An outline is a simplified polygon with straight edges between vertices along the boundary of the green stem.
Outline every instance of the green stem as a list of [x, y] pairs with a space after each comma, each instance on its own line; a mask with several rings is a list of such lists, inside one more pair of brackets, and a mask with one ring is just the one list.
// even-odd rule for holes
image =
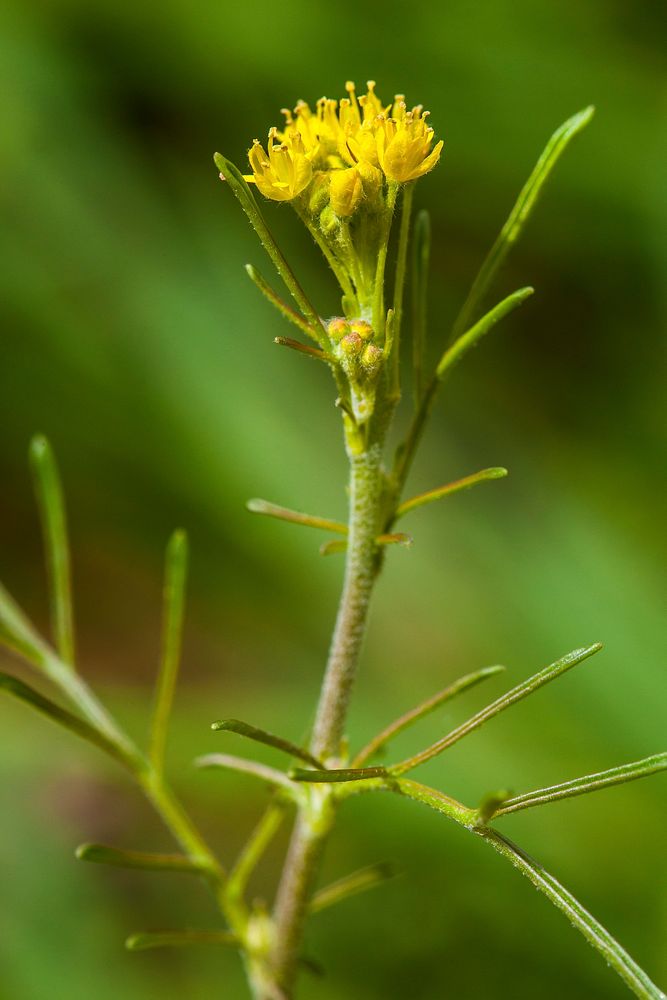
[[[349, 531], [344, 583], [326, 671], [319, 702], [311, 745], [311, 753], [326, 762], [338, 757], [368, 614], [371, 595], [379, 566], [378, 548], [376, 543], [383, 497], [383, 475], [381, 469], [382, 441], [376, 438], [375, 443], [361, 455], [351, 455]], [[305, 805], [300, 808], [278, 891], [274, 913], [275, 927], [275, 944], [272, 964], [275, 981], [286, 997], [291, 997], [297, 968], [298, 953], [315, 877], [334, 815], [333, 795], [329, 786], [309, 786]]]
[[394, 291], [394, 317], [392, 327], [392, 345], [387, 345], [391, 353], [391, 378], [392, 392], [398, 395], [399, 387], [400, 339], [403, 310], [404, 290], [407, 266], [407, 255], [414, 188], [414, 183], [410, 183], [405, 186], [403, 194]]

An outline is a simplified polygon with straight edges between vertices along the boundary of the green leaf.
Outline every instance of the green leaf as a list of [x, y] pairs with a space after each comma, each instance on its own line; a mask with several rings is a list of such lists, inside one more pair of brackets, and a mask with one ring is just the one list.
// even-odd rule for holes
[[34, 666], [43, 669], [45, 656], [45, 645], [22, 610], [1, 583], [0, 586], [0, 642], [23, 657]]
[[540, 891], [559, 909], [565, 914], [570, 922], [603, 957], [625, 982], [632, 992], [643, 1000], [665, 1000], [665, 995], [598, 921], [584, 908], [580, 902], [537, 862], [531, 858], [520, 848], [495, 830], [484, 826], [475, 828], [474, 832], [492, 845], [497, 852], [509, 860]]
[[328, 341], [318, 314], [310, 302], [271, 234], [252, 192], [237, 167], [219, 153], [215, 153], [214, 159], [223, 179], [228, 183], [256, 232], [262, 244], [287, 288], [294, 298], [298, 306], [316, 333], [316, 339], [325, 350], [328, 346]]
[[319, 554], [323, 556], [333, 555], [342, 553], [347, 550], [347, 540], [339, 539], [341, 540], [336, 539], [323, 543], [319, 548]]
[[146, 870], [181, 872], [200, 875], [204, 873], [203, 867], [184, 855], [178, 854], [164, 854], [124, 850], [101, 844], [91, 843], [85, 843], [76, 848], [75, 855], [78, 860], [116, 867]]
[[460, 336], [442, 356], [437, 366], [436, 373], [437, 378], [442, 381], [454, 365], [473, 347], [502, 319], [523, 303], [523, 302], [535, 292], [531, 286], [520, 289], [508, 296], [486, 314], [468, 330]]
[[241, 851], [233, 867], [229, 873], [226, 889], [227, 897], [234, 899], [241, 899], [251, 875], [279, 828], [285, 815], [285, 804], [276, 796], [269, 805]]
[[423, 394], [425, 376], [424, 371], [427, 317], [427, 293], [431, 237], [430, 215], [427, 210], [421, 210], [417, 215], [414, 228], [414, 240], [412, 262], [412, 284], [411, 293], [412, 307], [412, 350], [414, 389], [413, 394], [416, 407]]
[[288, 773], [288, 777], [297, 782], [318, 783], [333, 783], [358, 781], [381, 777], [390, 777], [388, 770], [383, 767], [366, 767], [364, 768], [349, 768], [312, 770], [308, 769], [293, 768]]
[[472, 487], [479, 483], [503, 478], [508, 475], [508, 470], [502, 467], [492, 467], [480, 471], [450, 483], [430, 490], [415, 496], [401, 503], [396, 510], [395, 518], [396, 520], [415, 508], [428, 504]]
[[291, 338], [279, 336], [274, 338], [274, 343], [280, 346], [285, 346], [297, 352], [313, 359], [328, 362], [333, 361], [332, 356], [325, 353], [322, 349], [303, 344]]
[[355, 767], [361, 766], [364, 762], [381, 752], [389, 741], [410, 726], [430, 714], [446, 702], [463, 692], [483, 681], [505, 670], [504, 666], [496, 665], [487, 667], [473, 673], [463, 676], [391, 723], [367, 744], [356, 756], [352, 762]]
[[560, 784], [534, 790], [517, 796], [509, 797], [503, 802], [499, 804], [492, 814], [494, 818], [521, 810], [588, 793], [651, 775], [667, 769], [667, 752], [653, 755], [639, 761], [630, 763], [598, 773], [586, 775]]
[[307, 321], [280, 298], [254, 266], [246, 263], [245, 269], [252, 281], [269, 302], [290, 322], [297, 326], [302, 332], [319, 342], [317, 331]]
[[295, 799], [297, 792], [294, 783], [285, 773], [256, 761], [246, 759], [227, 754], [211, 753], [200, 757], [195, 760], [195, 765], [200, 768], [222, 768], [250, 774], [263, 781], [287, 791], [290, 797]]
[[301, 525], [347, 535], [348, 529], [346, 525], [340, 522], [292, 510], [258, 498], [254, 498], [247, 501], [246, 506], [247, 510], [253, 513], [271, 517]]
[[379, 886], [396, 877], [398, 872], [394, 866], [387, 863], [377, 863], [356, 871], [317, 891], [313, 896], [309, 905], [310, 914], [314, 914], [360, 893]]
[[389, 772], [393, 775], [401, 775], [432, 759], [495, 716], [561, 675], [597, 652], [603, 647], [599, 642], [588, 647], [575, 650], [545, 668], [508, 692], [486, 707], [441, 739], [418, 754], [390, 767]]
[[211, 729], [218, 732], [223, 731], [232, 732], [257, 742], [270, 746], [287, 754], [310, 764], [317, 768], [323, 768], [322, 763], [305, 749], [296, 745], [285, 739], [236, 719], [226, 719], [212, 723]]
[[167, 947], [179, 947], [200, 944], [209, 944], [235, 946], [239, 943], [235, 935], [230, 932], [222, 930], [189, 930], [182, 930], [147, 932], [137, 932], [126, 939], [125, 945], [128, 950], [135, 951]]
[[457, 339], [471, 323], [493, 281], [498, 270], [512, 246], [516, 243], [545, 183], [558, 160], [572, 139], [588, 124], [594, 113], [594, 108], [590, 106], [576, 114], [559, 127], [551, 137], [513, 207], [509, 216], [475, 278], [468, 295], [455, 321], [452, 332], [452, 340]]
[[163, 600], [162, 648], [157, 683], [154, 711], [151, 725], [149, 757], [154, 767], [160, 774], [163, 770], [168, 726], [172, 707], [181, 654], [185, 596], [188, 562], [188, 540], [185, 531], [177, 530], [172, 535], [166, 549]]
[[65, 508], [61, 483], [56, 461], [49, 442], [45, 437], [38, 435], [32, 439], [29, 451], [40, 515], [49, 579], [49, 593], [52, 625], [56, 648], [62, 661], [74, 667], [75, 657], [75, 647], [71, 585], [71, 572]]
[[136, 761], [123, 748], [87, 722], [53, 702], [17, 678], [0, 672], [0, 689], [29, 705], [58, 724], [103, 750], [118, 760], [125, 766], [134, 771]]

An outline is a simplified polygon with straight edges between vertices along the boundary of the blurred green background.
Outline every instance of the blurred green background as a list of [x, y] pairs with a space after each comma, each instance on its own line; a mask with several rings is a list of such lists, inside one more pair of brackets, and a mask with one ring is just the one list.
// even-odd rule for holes
[[[237, 160], [298, 97], [341, 96], [345, 79], [376, 78], [379, 92], [425, 103], [446, 146], [440, 167], [418, 187], [417, 204], [433, 214], [434, 246], [430, 307], [433, 358], [479, 264], [551, 130], [591, 101], [598, 115], [569, 151], [496, 287], [497, 297], [530, 282], [538, 294], [460, 367], [441, 401], [410, 484], [417, 491], [492, 464], [508, 465], [511, 477], [410, 516], [414, 548], [391, 553], [377, 596], [349, 731], [355, 743], [457, 675], [490, 663], [505, 663], [514, 682], [575, 646], [603, 640], [605, 652], [428, 766], [418, 776], [474, 804], [491, 788], [524, 790], [664, 750], [664, 667], [660, 660], [658, 454], [660, 435], [659, 330], [664, 327], [666, 259], [664, 5], [647, 0], [493, 0], [342, 6], [303, 0], [255, 3], [10, 0], [0, 15], [2, 250], [0, 576], [40, 625], [47, 617], [39, 535], [25, 457], [30, 434], [43, 430], [56, 446], [68, 492], [82, 667], [138, 739], [145, 730], [158, 647], [162, 550], [174, 525], [190, 530], [193, 557], [184, 666], [170, 749], [177, 783], [227, 860], [258, 817], [266, 794], [252, 782], [221, 773], [192, 773], [191, 758], [210, 749], [250, 749], [208, 730], [213, 718], [231, 714], [300, 740], [310, 722], [340, 583], [341, 561], [319, 559], [317, 534], [247, 515], [243, 501], [255, 495], [334, 517], [345, 516], [344, 464], [339, 423], [327, 371], [271, 343], [285, 328], [242, 273], [246, 260], [269, 272], [253, 233], [211, 163], [215, 148]], [[216, 917], [204, 891], [185, 878], [95, 869], [73, 861], [75, 844], [95, 839], [135, 848], [168, 847], [169, 839], [118, 771], [18, 705], [0, 702], [0, 996], [5, 1000], [244, 997], [237, 956], [207, 950], [131, 955], [121, 945], [128, 932], [149, 927], [210, 926]], [[305, 949], [328, 970], [325, 979], [304, 981], [304, 998], [622, 998], [626, 989], [555, 911], [493, 853], [436, 815], [398, 799], [373, 797], [347, 805], [328, 853], [323, 882], [379, 858], [395, 861], [405, 877], [313, 919]], [[501, 827], [557, 874], [663, 986], [666, 980], [665, 779], [659, 778], [505, 819]], [[331, 279], [289, 209], [269, 205], [266, 214], [324, 315], [337, 310]], [[415, 750], [503, 689], [496, 679], [408, 734], [396, 750]], [[258, 873], [256, 892], [271, 893], [284, 837]]]

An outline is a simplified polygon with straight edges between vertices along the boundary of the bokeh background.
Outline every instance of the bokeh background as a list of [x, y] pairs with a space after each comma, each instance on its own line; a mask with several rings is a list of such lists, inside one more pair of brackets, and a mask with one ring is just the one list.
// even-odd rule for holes
[[[577, 645], [604, 640], [605, 652], [423, 769], [422, 778], [472, 803], [498, 786], [523, 790], [634, 759], [664, 748], [665, 684], [660, 652], [659, 571], [660, 329], [664, 329], [666, 244], [664, 7], [648, 0], [481, 0], [337, 7], [314, 0], [254, 3], [10, 0], [0, 15], [2, 230], [0, 396], [0, 576], [38, 623], [46, 627], [45, 585], [25, 448], [35, 430], [49, 434], [59, 457], [69, 500], [82, 668], [138, 739], [145, 732], [158, 649], [162, 551], [173, 526], [189, 528], [193, 551], [185, 657], [170, 749], [176, 783], [226, 859], [231, 859], [260, 813], [266, 794], [253, 782], [222, 773], [193, 773], [191, 758], [210, 749], [250, 749], [208, 730], [213, 718], [232, 714], [300, 740], [310, 722], [340, 583], [341, 562], [317, 556], [317, 534], [247, 515], [243, 501], [252, 495], [338, 518], [346, 512], [340, 426], [327, 371], [271, 343], [286, 328], [247, 280], [241, 265], [250, 260], [269, 273], [261, 248], [211, 162], [215, 148], [240, 162], [248, 145], [299, 97], [340, 96], [345, 79], [375, 77], [384, 96], [399, 90], [427, 105], [446, 144], [441, 166], [418, 187], [417, 204], [433, 212], [434, 246], [430, 306], [433, 359], [467, 287], [549, 134], [563, 119], [592, 101], [598, 116], [560, 163], [543, 200], [497, 283], [497, 297], [530, 282], [538, 293], [458, 369], [441, 401], [410, 484], [417, 491], [492, 464], [508, 465], [511, 477], [411, 515], [414, 548], [391, 553], [377, 596], [349, 731], [356, 742], [457, 675], [490, 663], [505, 663], [514, 682]], [[208, 949], [129, 955], [121, 945], [128, 932], [152, 927], [211, 926], [216, 914], [202, 888], [184, 877], [103, 870], [75, 862], [72, 849], [84, 839], [146, 849], [170, 845], [155, 819], [114, 767], [17, 704], [0, 702], [0, 996], [5, 1000], [58, 1000], [244, 997], [237, 956]], [[326, 978], [303, 981], [309, 998], [622, 998], [625, 988], [559, 915], [497, 856], [436, 815], [394, 798], [372, 797], [348, 805], [327, 856], [323, 882], [376, 859], [393, 860], [405, 874], [394, 883], [313, 919], [306, 947], [326, 968]], [[506, 819], [501, 826], [564, 881], [659, 981], [666, 982], [665, 780], [658, 778]], [[289, 209], [270, 205], [266, 214], [324, 315], [337, 311], [331, 279]], [[408, 733], [397, 750], [414, 751], [503, 689], [501, 678]], [[284, 841], [279, 838], [253, 888], [270, 897]]]

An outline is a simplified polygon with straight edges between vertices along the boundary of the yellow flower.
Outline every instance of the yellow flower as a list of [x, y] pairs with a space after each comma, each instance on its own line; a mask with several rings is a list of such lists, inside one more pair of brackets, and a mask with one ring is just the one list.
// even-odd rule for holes
[[375, 134], [379, 164], [388, 180], [403, 183], [417, 179], [432, 169], [438, 162], [443, 145], [442, 139], [431, 149], [435, 131], [425, 122], [428, 115], [419, 105], [407, 112], [405, 103], [399, 96], [394, 104], [392, 118], [381, 115], [377, 116]]
[[268, 153], [256, 139], [248, 154], [252, 175], [244, 177], [247, 181], [255, 183], [262, 194], [267, 198], [278, 201], [289, 201], [301, 194], [310, 183], [312, 176], [312, 165], [305, 150], [301, 134], [296, 131], [289, 132], [280, 140], [276, 129], [272, 128], [269, 133]]

